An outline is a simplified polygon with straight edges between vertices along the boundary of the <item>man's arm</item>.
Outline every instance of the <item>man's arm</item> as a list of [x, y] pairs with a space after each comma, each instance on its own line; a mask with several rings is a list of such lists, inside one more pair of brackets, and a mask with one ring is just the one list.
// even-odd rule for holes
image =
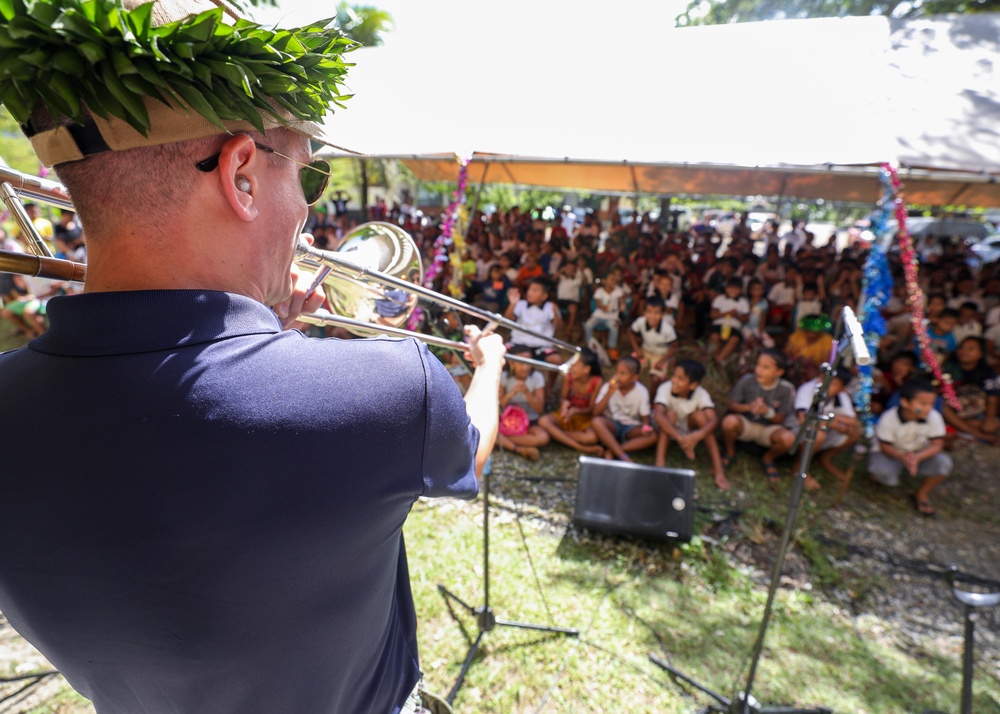
[[466, 355], [475, 368], [471, 382], [464, 398], [467, 412], [473, 425], [479, 430], [480, 438], [476, 454], [476, 477], [480, 477], [483, 469], [493, 449], [497, 434], [499, 418], [498, 399], [501, 373], [504, 365], [505, 348], [501, 337], [488, 331], [482, 333], [477, 326], [465, 326], [469, 349]]

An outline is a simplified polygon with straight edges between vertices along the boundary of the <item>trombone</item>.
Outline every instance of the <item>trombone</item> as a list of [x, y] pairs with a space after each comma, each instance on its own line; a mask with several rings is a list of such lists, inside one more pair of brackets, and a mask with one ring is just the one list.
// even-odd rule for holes
[[[301, 238], [296, 249], [295, 261], [302, 267], [315, 271], [312, 289], [323, 287], [330, 309], [300, 315], [299, 319], [310, 324], [340, 326], [357, 335], [364, 336], [383, 334], [401, 337], [413, 337], [433, 346], [458, 351], [466, 350], [466, 344], [403, 329], [416, 306], [418, 296], [491, 323], [540, 338], [574, 352], [573, 358], [560, 365], [516, 355], [505, 355], [508, 361], [527, 363], [537, 369], [567, 372], [580, 350], [577, 346], [524, 328], [502, 316], [470, 305], [419, 285], [423, 275], [419, 251], [406, 231], [391, 223], [374, 222], [363, 224], [346, 235], [338, 251], [319, 250]], [[84, 282], [86, 274], [86, 264], [55, 258], [39, 235], [19, 200], [23, 196], [73, 211], [73, 206], [61, 184], [0, 166], [0, 196], [11, 212], [33, 254], [0, 251], [0, 271], [63, 281]]]

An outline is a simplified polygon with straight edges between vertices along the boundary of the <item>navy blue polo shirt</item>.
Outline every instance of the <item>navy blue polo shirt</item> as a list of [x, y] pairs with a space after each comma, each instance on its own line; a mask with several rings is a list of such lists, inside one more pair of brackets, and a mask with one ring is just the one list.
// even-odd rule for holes
[[416, 626], [401, 527], [417, 496], [474, 496], [474, 455], [479, 437], [450, 375], [423, 345], [413, 339], [319, 340], [283, 331], [271, 310], [244, 296], [209, 291], [145, 291], [57, 297], [49, 302], [50, 331], [23, 349], [0, 355], [0, 434], [5, 445], [0, 485], [0, 611], [104, 714], [344, 713], [397, 711], [418, 679]]

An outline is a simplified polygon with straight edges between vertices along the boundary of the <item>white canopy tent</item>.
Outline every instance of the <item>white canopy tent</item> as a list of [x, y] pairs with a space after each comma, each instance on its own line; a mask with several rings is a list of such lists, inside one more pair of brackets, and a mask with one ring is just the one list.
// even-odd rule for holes
[[376, 156], [401, 158], [421, 180], [455, 180], [455, 155], [473, 156], [469, 180], [580, 189], [668, 194], [767, 195], [872, 202], [879, 197], [878, 165], [885, 160], [900, 162], [908, 202], [922, 204], [1000, 206], [1000, 106], [995, 61], [1000, 58], [1000, 15], [978, 15], [895, 22], [880, 17], [804, 20], [674, 29], [638, 25], [624, 34], [609, 33], [597, 17], [577, 16], [558, 32], [524, 24], [524, 17], [498, 14], [470, 47], [446, 38], [420, 37], [419, 45], [399, 44], [357, 52], [349, 88], [357, 94], [332, 122], [343, 143]]

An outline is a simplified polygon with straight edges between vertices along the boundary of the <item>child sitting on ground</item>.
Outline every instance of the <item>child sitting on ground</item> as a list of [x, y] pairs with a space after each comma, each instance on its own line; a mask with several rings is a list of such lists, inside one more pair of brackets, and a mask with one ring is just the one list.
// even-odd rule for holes
[[725, 293], [714, 298], [711, 304], [712, 332], [709, 343], [709, 353], [715, 353], [715, 360], [721, 364], [734, 352], [743, 339], [742, 330], [749, 317], [750, 308], [747, 300], [742, 295], [743, 283], [740, 277], [731, 277], [726, 282]]
[[711, 459], [715, 484], [722, 491], [730, 489], [722, 463], [719, 447], [714, 433], [719, 421], [711, 396], [700, 383], [705, 373], [705, 366], [693, 360], [681, 360], [675, 368], [671, 379], [658, 388], [654, 402], [654, 419], [659, 429], [655, 461], [657, 467], [665, 467], [666, 454], [671, 438], [675, 441], [687, 457], [693, 461], [697, 444], [703, 441]]
[[560, 309], [567, 311], [567, 324], [566, 329], [567, 339], [571, 339], [576, 324], [583, 287], [584, 277], [578, 270], [576, 262], [569, 261], [560, 267], [557, 288], [557, 303]]
[[832, 323], [828, 316], [822, 314], [806, 316], [799, 321], [797, 330], [789, 337], [785, 347], [785, 352], [792, 366], [799, 382], [810, 380], [818, 374], [820, 365], [829, 359], [833, 344]]
[[760, 459], [768, 480], [773, 483], [780, 480], [781, 474], [774, 462], [776, 458], [788, 452], [795, 438], [793, 433], [782, 425], [794, 409], [795, 389], [792, 384], [782, 378], [785, 371], [785, 359], [781, 352], [775, 349], [765, 349], [758, 357], [753, 374], [744, 375], [731, 390], [729, 411], [722, 422], [723, 443], [722, 466], [727, 472], [735, 457], [736, 441], [753, 442], [767, 449]]
[[[860, 435], [860, 423], [857, 418], [851, 398], [846, 389], [851, 379], [851, 372], [845, 368], [840, 368], [832, 376], [826, 402], [820, 406], [819, 414], [823, 416], [834, 414], [831, 420], [822, 422], [816, 434], [814, 449], [820, 465], [841, 481], [846, 480], [847, 475], [835, 466], [832, 459], [855, 444]], [[805, 421], [805, 416], [812, 404], [816, 392], [822, 381], [821, 376], [802, 384], [797, 391], [794, 405], [795, 413], [785, 425], [797, 433]], [[821, 484], [812, 477], [807, 475], [804, 486], [809, 490], [818, 490]]]
[[951, 458], [943, 452], [945, 432], [945, 423], [941, 414], [933, 408], [937, 395], [933, 386], [922, 380], [909, 380], [901, 386], [899, 405], [886, 410], [879, 419], [875, 431], [881, 450], [870, 454], [868, 467], [870, 478], [881, 485], [894, 487], [900, 484], [900, 473], [904, 468], [912, 477], [921, 476], [923, 480], [913, 497], [914, 506], [920, 514], [930, 517], [936, 513], [929, 497], [931, 493], [951, 472], [953, 465]]
[[769, 304], [765, 296], [765, 286], [758, 278], [751, 278], [747, 285], [748, 302], [750, 310], [747, 322], [743, 329], [743, 334], [746, 341], [747, 349], [751, 349], [757, 346], [768, 347], [774, 347], [774, 342], [766, 330], [768, 318]]
[[[936, 357], [939, 364], [943, 364], [955, 350], [957, 346], [953, 331], [958, 323], [960, 315], [959, 311], [952, 308], [945, 308], [935, 317], [928, 317], [927, 336], [930, 343], [930, 348]], [[920, 346], [915, 336], [912, 348], [920, 354]]]
[[[550, 286], [545, 278], [535, 278], [530, 281], [525, 297], [522, 300], [520, 290], [516, 287], [509, 289], [507, 295], [509, 303], [503, 315], [508, 319], [515, 320], [523, 327], [545, 336], [554, 337], [557, 329], [561, 324], [561, 317], [555, 304], [549, 301]], [[511, 331], [511, 340], [514, 345], [530, 346], [533, 358], [560, 365], [562, 361], [551, 342], [542, 337], [538, 337], [516, 330]]]
[[950, 360], [943, 367], [944, 372], [950, 375], [960, 407], [957, 411], [945, 403], [942, 414], [948, 426], [967, 438], [975, 439], [992, 444], [997, 442], [1000, 425], [998, 418], [998, 401], [1000, 397], [1000, 384], [996, 373], [988, 364], [984, 338], [969, 336], [962, 341]]
[[625, 292], [621, 286], [622, 274], [618, 269], [612, 269], [599, 287], [594, 292], [595, 307], [589, 319], [584, 323], [585, 339], [588, 345], [594, 337], [595, 328], [602, 325], [608, 332], [607, 350], [612, 359], [617, 359], [618, 352], [617, 348], [621, 315], [625, 308]]
[[600, 366], [596, 353], [585, 348], [580, 351], [579, 359], [571, 364], [562, 385], [559, 411], [544, 415], [539, 420], [539, 424], [554, 440], [585, 454], [600, 457], [604, 455], [604, 449], [600, 446], [597, 435], [591, 427], [594, 406], [600, 388], [603, 383]]
[[[545, 378], [529, 364], [511, 361], [500, 379], [499, 406], [502, 411], [499, 428], [498, 441], [502, 447], [532, 460], [539, 459], [538, 447], [550, 442], [549, 434], [537, 422], [545, 402]], [[531, 348], [523, 345], [516, 345], [509, 350], [511, 354], [531, 357]]]
[[648, 368], [650, 381], [649, 386], [650, 393], [655, 393], [666, 377], [669, 363], [676, 351], [677, 336], [674, 328], [666, 319], [663, 300], [659, 296], [646, 299], [644, 314], [633, 322], [629, 333], [629, 337], [633, 350], [632, 356], [639, 360], [644, 369]]
[[618, 361], [615, 370], [615, 376], [601, 388], [594, 406], [594, 418], [592, 427], [600, 440], [612, 455], [623, 461], [632, 461], [627, 453], [652, 447], [658, 438], [650, 423], [650, 402], [648, 389], [638, 381], [640, 366], [635, 358], [626, 355]]

